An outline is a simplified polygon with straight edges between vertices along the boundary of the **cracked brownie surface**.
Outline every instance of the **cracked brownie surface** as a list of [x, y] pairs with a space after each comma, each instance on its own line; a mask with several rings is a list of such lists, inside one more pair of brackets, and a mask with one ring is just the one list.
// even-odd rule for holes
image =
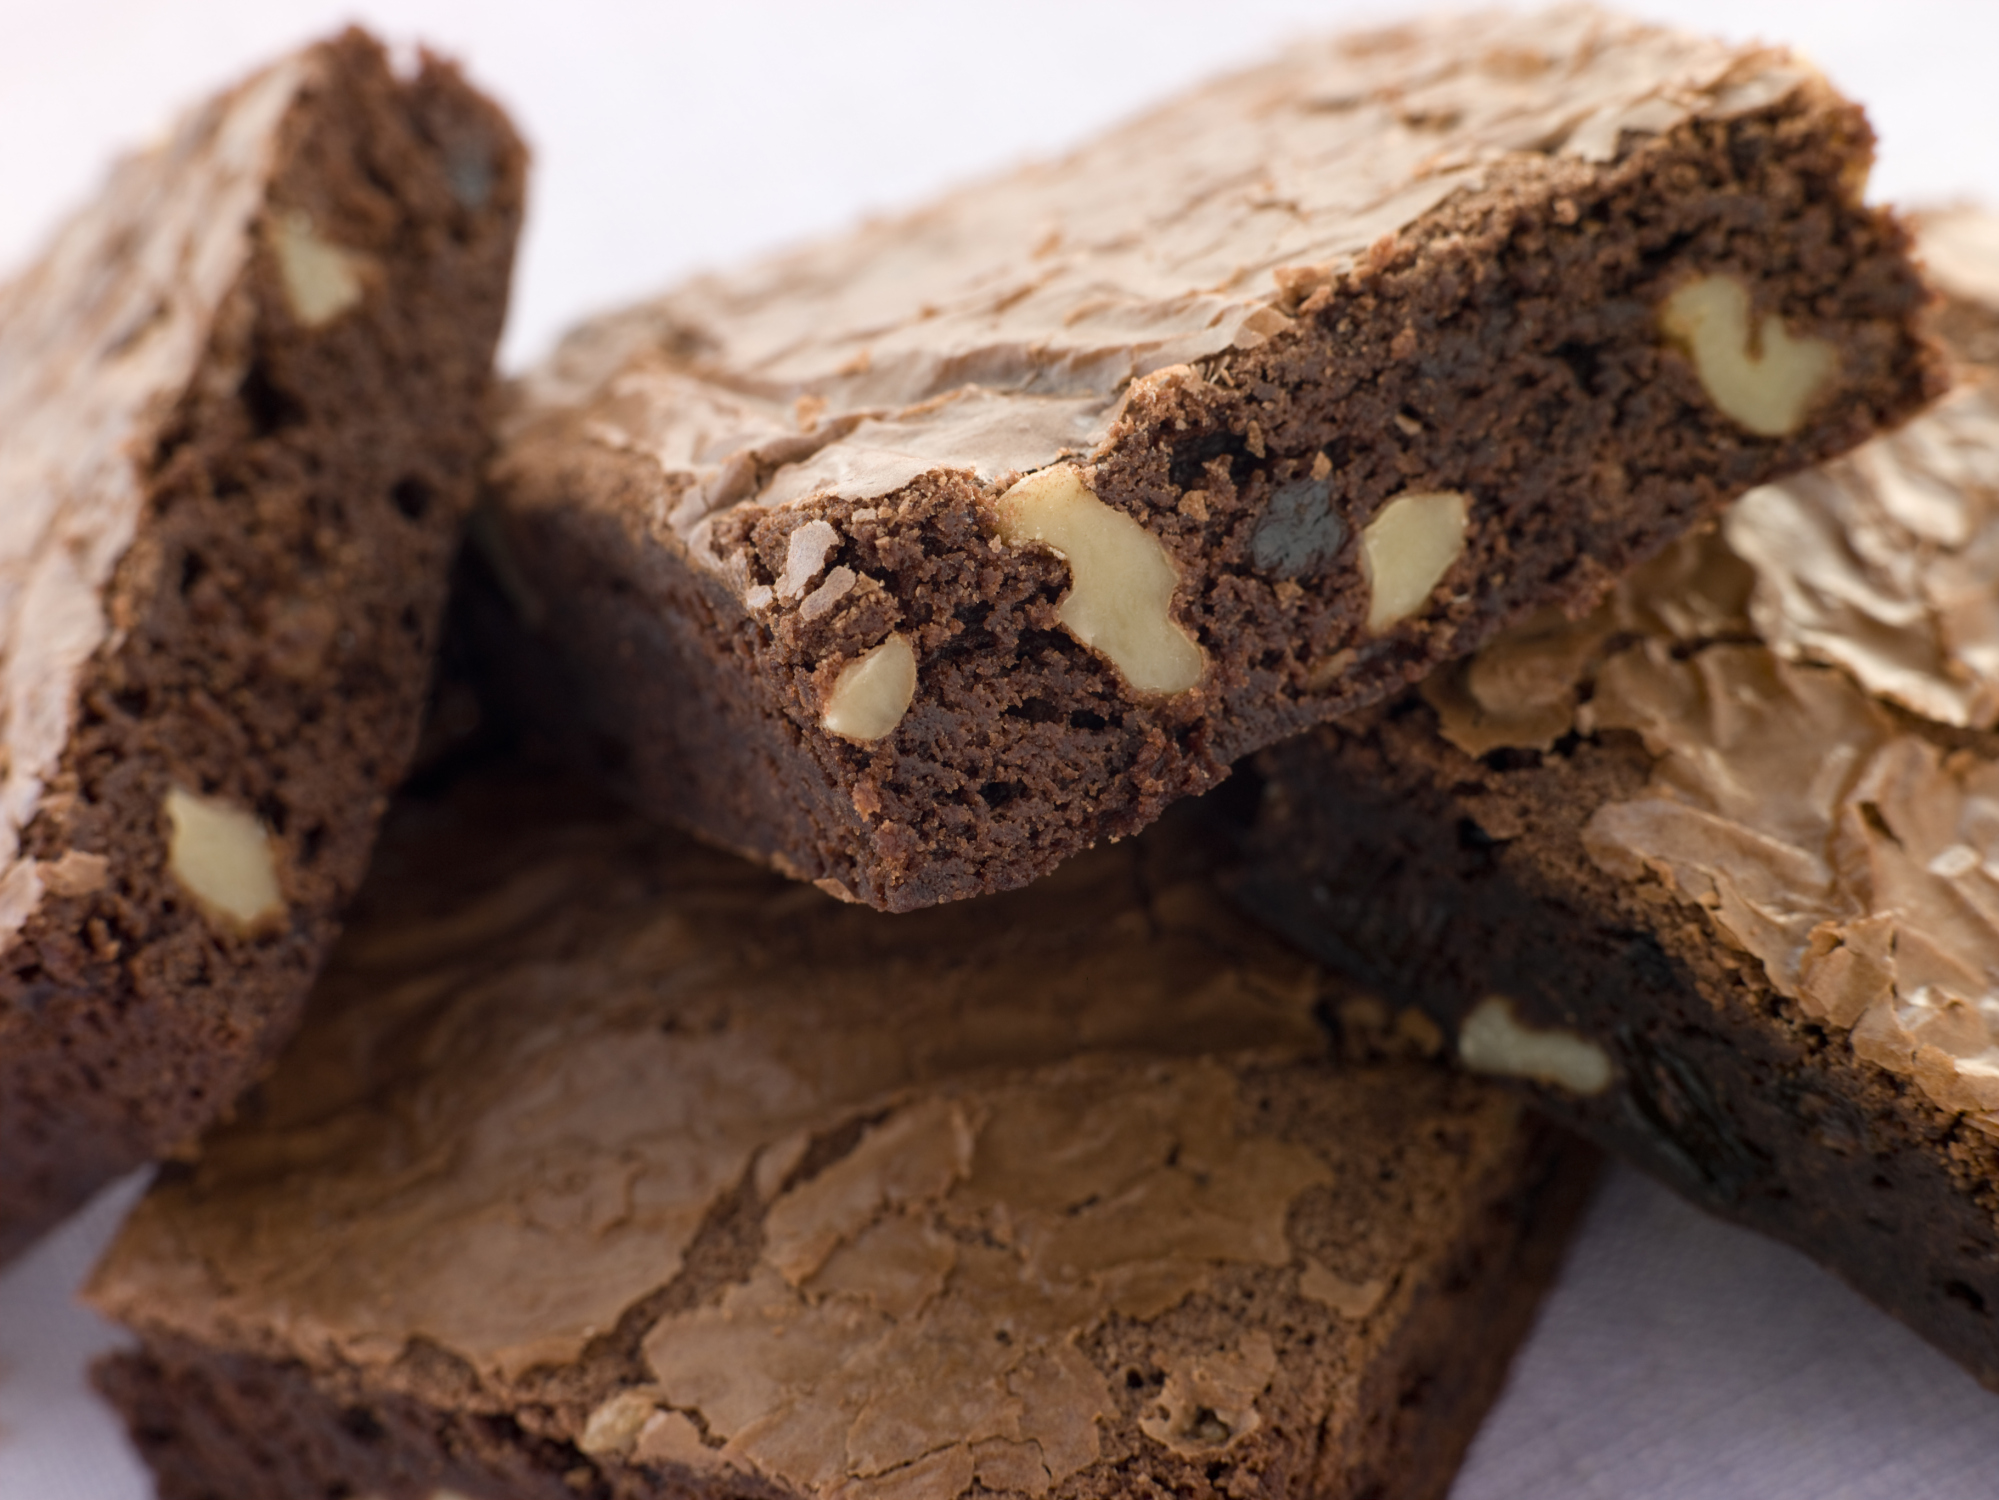
[[[1530, 1080], [1548, 1108], [1717, 1211], [1796, 1244], [1991, 1383], [1999, 1385], [1999, 1054], [1990, 1019], [1999, 971], [1999, 686], [1990, 580], [1999, 542], [1999, 396], [1989, 368], [1970, 362], [1957, 390], [1897, 435], [1742, 500], [1717, 530], [1685, 540], [1582, 621], [1542, 618], [1434, 677], [1398, 703], [1264, 755], [1268, 783], [1241, 889], [1247, 903], [1335, 966], [1429, 1009], [1473, 1066]], [[1947, 300], [1938, 321], [1974, 362], [1999, 297], [1999, 226], [1967, 211], [1930, 217], [1921, 229]]]
[[169, 1497], [246, 1492], [277, 1496], [1190, 1494], [1441, 1495], [1525, 1325], [1589, 1177], [1586, 1155], [1499, 1089], [1414, 1057], [1413, 1031], [1232, 912], [1211, 884], [1201, 832], [1183, 820], [1083, 858], [1028, 891], [899, 918], [854, 908], [539, 780], [494, 771], [433, 800], [405, 799], [296, 1045], [195, 1163], [162, 1176], [94, 1277], [89, 1296], [141, 1339], [98, 1371]]

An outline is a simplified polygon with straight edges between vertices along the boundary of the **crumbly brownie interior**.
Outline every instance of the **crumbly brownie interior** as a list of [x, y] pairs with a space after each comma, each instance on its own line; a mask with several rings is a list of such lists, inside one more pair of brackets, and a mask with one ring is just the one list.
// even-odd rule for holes
[[[778, 578], [797, 529], [826, 520], [845, 538], [838, 560], [873, 580], [812, 620], [786, 612], [774, 626], [744, 611], [728, 585], [655, 543], [649, 459], [574, 442], [522, 440], [501, 468], [512, 557], [548, 639], [558, 643], [567, 687], [529, 713], [651, 808], [871, 904], [897, 911], [1025, 883], [1082, 847], [1140, 829], [1170, 801], [1214, 784], [1238, 755], [1390, 693], [1542, 601], [1584, 607], [1621, 572], [1744, 488], [1844, 449], [1933, 395], [1938, 377], [1910, 328], [1921, 299], [1897, 224], [1852, 199], [1872, 140], [1858, 109], [1804, 89], [1780, 104], [1729, 122], [1692, 122], [1638, 148], [1613, 170], [1559, 158], [1511, 168], [1496, 191], [1449, 202], [1348, 280], [1300, 292], [1294, 325], [1258, 347], [1204, 362], [1198, 383], [1157, 383], [1134, 397], [1093, 475], [1098, 496], [1160, 537], [1182, 575], [1174, 610], [1208, 655], [1209, 677], [1192, 692], [1145, 698], [1055, 621], [1071, 575], [1058, 556], [999, 548], [988, 493], [965, 475], [931, 474], [886, 499], [739, 507], [716, 520], [715, 553], [743, 552], [756, 582]], [[1739, 276], [1796, 328], [1840, 342], [1840, 393], [1789, 439], [1754, 438], [1713, 409], [1684, 359], [1660, 345], [1654, 311], [1676, 279], [1711, 270]], [[1463, 490], [1479, 498], [1464, 552], [1432, 608], [1375, 637], [1365, 632], [1358, 535], [1385, 500], [1407, 490]], [[894, 626], [914, 641], [923, 687], [893, 736], [868, 746], [836, 738], [816, 723], [834, 672]], [[501, 690], [523, 643], [511, 637], [493, 655]]]
[[[1796, 1246], [1923, 1335], [1989, 1385], [1999, 1387], [1999, 1142], [1927, 1100], [1913, 1082], [1856, 1057], [1849, 1042], [1773, 988], [1760, 960], [1724, 940], [1705, 916], [1603, 872], [1586, 853], [1581, 832], [1597, 807], [1634, 796], [1646, 785], [1653, 759], [1630, 730], [1563, 739], [1549, 751], [1499, 749], [1475, 760], [1441, 740], [1432, 708], [1413, 696], [1336, 728], [1324, 728], [1259, 758], [1270, 774], [1251, 867], [1240, 888], [1246, 904], [1335, 968], [1425, 1008], [1451, 1035], [1488, 995], [1506, 995], [1524, 1026], [1586, 1038], [1613, 1061], [1611, 1084], [1595, 1096], [1539, 1087], [1536, 1100], [1553, 1115], [1723, 1216]], [[1941, 738], [1999, 748], [1994, 736], [1941, 732]]]
[[[378, 817], [410, 754], [438, 628], [448, 564], [487, 444], [484, 405], [522, 203], [524, 152], [501, 114], [434, 59], [400, 82], [375, 43], [353, 31], [320, 49], [323, 65], [286, 114], [250, 266], [216, 322], [197, 378], [141, 458], [146, 511], [104, 603], [115, 632], [89, 663], [70, 746], [23, 841], [27, 853], [53, 859], [77, 849], [109, 858], [104, 889], [49, 897], [9, 947], [0, 978], [0, 1255], [3, 1259], [112, 1176], [179, 1145], [230, 1104], [287, 1034], [365, 864]], [[165, 795], [175, 785], [255, 810], [279, 851], [287, 915], [248, 935], [210, 920], [168, 873]], [[290, 306], [272, 245], [283, 215], [303, 212], [323, 237], [369, 257], [365, 296], [326, 327], [306, 330]]]

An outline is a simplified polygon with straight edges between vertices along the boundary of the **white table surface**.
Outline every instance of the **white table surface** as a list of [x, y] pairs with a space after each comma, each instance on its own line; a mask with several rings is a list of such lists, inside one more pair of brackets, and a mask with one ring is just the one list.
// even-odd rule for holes
[[[154, 134], [175, 109], [281, 48], [358, 17], [402, 45], [421, 38], [458, 57], [510, 107], [538, 157], [504, 361], [518, 368], [579, 314], [636, 296], [682, 274], [916, 200], [944, 183], [1062, 145], [1212, 69], [1251, 60], [1305, 30], [1404, 14], [1408, 6], [1274, 0], [1006, 0], [1002, 3], [627, 3], [581, 0], [532, 7], [483, 0], [0, 0], [0, 276], [24, 260], [61, 214], [91, 191], [114, 152]], [[1795, 1254], [1707, 1220], [1635, 1175], [1613, 1173], [1457, 1487], [1457, 1500], [1945, 1500], [1999, 1495], [1999, 1400]], [[1999, 3], [1642, 0], [1626, 9], [1735, 36], [1791, 40], [1869, 107], [1882, 140], [1873, 191], [1886, 200], [1999, 199]], [[0, 1278], [0, 1500], [138, 1500], [150, 1490], [111, 1416], [88, 1395], [81, 1370], [115, 1336], [68, 1296], [136, 1190], [122, 1184]]]

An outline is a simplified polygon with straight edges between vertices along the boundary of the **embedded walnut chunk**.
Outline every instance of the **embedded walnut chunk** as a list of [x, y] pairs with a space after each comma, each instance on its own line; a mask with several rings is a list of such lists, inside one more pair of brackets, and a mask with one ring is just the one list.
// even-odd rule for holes
[[1494, 994], [1482, 1000], [1461, 1025], [1458, 1051], [1463, 1064], [1472, 1071], [1516, 1078], [1557, 1086], [1580, 1095], [1596, 1095], [1608, 1087], [1614, 1073], [1610, 1058], [1599, 1045], [1573, 1033], [1529, 1026], [1515, 1017], [1511, 1000]]
[[1166, 696], [1195, 687], [1205, 671], [1205, 656], [1190, 634], [1171, 617], [1171, 604], [1180, 575], [1162, 543], [1138, 522], [1098, 500], [1075, 465], [1062, 463], [1014, 484], [997, 502], [1000, 537], [1011, 544], [1039, 543], [1059, 554], [1071, 568], [1071, 588], [1058, 607], [1057, 617], [1077, 640], [1106, 657], [1136, 692]]
[[1362, 533], [1362, 566], [1371, 590], [1367, 623], [1369, 632], [1379, 633], [1419, 610], [1465, 548], [1470, 497], [1458, 491], [1405, 492], [1383, 507]]
[[641, 1432], [659, 1409], [650, 1392], [639, 1390], [622, 1390], [591, 1411], [576, 1445], [583, 1453], [593, 1456], [613, 1455], [623, 1456], [631, 1452]]
[[901, 632], [895, 632], [881, 644], [847, 665], [839, 674], [821, 717], [821, 727], [830, 733], [855, 742], [866, 743], [882, 739], [897, 727], [913, 698], [917, 677], [913, 646]]
[[1795, 432], [1839, 365], [1837, 349], [1828, 341], [1814, 336], [1793, 337], [1777, 314], [1766, 314], [1759, 324], [1751, 324], [1751, 294], [1739, 279], [1719, 273], [1688, 281], [1671, 294], [1660, 307], [1659, 325], [1666, 338], [1686, 351], [1707, 396], [1730, 419], [1757, 436], [1780, 437]]
[[164, 808], [170, 827], [168, 869], [211, 918], [247, 932], [282, 914], [286, 906], [278, 885], [275, 856], [267, 830], [253, 814], [222, 799], [201, 796], [174, 786], [165, 797]]
[[318, 234], [309, 215], [295, 209], [278, 218], [271, 237], [288, 303], [299, 323], [311, 330], [329, 323], [361, 301], [364, 289], [359, 256], [327, 241]]

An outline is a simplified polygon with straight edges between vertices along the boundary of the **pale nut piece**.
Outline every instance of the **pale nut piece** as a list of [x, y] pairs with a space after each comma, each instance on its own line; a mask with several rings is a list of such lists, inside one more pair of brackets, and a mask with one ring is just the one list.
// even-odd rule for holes
[[1464, 550], [1471, 497], [1457, 491], [1405, 492], [1383, 507], [1361, 534], [1361, 565], [1370, 588], [1367, 629], [1377, 634], [1419, 610]]
[[1610, 1085], [1614, 1070], [1609, 1056], [1596, 1043], [1570, 1032], [1532, 1027], [1516, 1018], [1511, 1000], [1496, 994], [1482, 999], [1460, 1027], [1458, 1049], [1461, 1062], [1472, 1071], [1553, 1085], [1579, 1095], [1598, 1095]]
[[168, 870], [211, 918], [247, 932], [283, 914], [286, 906], [277, 879], [276, 857], [268, 833], [256, 815], [225, 800], [203, 796], [173, 786], [168, 792], [163, 805], [170, 827]]
[[323, 327], [358, 303], [363, 296], [364, 286], [359, 256], [326, 240], [318, 234], [308, 213], [293, 209], [279, 217], [272, 232], [272, 241], [287, 301], [299, 323], [309, 329]]
[[1038, 542], [1062, 557], [1070, 567], [1071, 587], [1058, 606], [1057, 619], [1079, 642], [1106, 657], [1136, 692], [1168, 696], [1195, 687], [1205, 671], [1205, 656], [1190, 634], [1171, 617], [1171, 605], [1180, 575], [1161, 541], [1133, 518], [1101, 502], [1073, 464], [1059, 464], [1020, 481], [999, 498], [996, 508], [1000, 537], [1013, 546]]
[[627, 1389], [619, 1392], [601, 1403], [589, 1413], [576, 1446], [585, 1454], [594, 1457], [628, 1455], [636, 1443], [640, 1432], [658, 1409], [658, 1403], [648, 1391]]
[[1686, 352], [1709, 399], [1725, 415], [1752, 434], [1777, 438], [1797, 431], [1813, 402], [1837, 370], [1840, 358], [1832, 342], [1812, 336], [1794, 337], [1777, 314], [1767, 314], [1752, 331], [1750, 291], [1736, 277], [1714, 274], [1683, 283], [1660, 305], [1659, 326], [1666, 338]]
[[883, 739], [898, 726], [913, 698], [917, 679], [915, 654], [909, 639], [897, 631], [878, 646], [846, 665], [838, 676], [820, 718], [821, 727], [829, 733], [861, 744]]

